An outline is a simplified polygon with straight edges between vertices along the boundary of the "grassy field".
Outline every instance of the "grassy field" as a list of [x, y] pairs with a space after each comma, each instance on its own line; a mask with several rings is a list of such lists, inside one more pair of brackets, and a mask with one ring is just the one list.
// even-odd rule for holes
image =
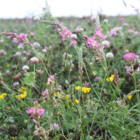
[[123, 17], [108, 17], [101, 15], [96, 17], [70, 18], [55, 18], [48, 14], [44, 14], [40, 19], [18, 19], [0, 20], [0, 96], [0, 140], [52, 140], [136, 140], [140, 139], [140, 64], [140, 22], [139, 15]]

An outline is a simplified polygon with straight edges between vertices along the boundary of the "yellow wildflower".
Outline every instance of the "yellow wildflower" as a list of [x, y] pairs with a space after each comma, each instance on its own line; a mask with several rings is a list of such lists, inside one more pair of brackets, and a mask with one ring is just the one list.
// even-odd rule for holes
[[0, 96], [1, 100], [2, 99], [7, 95], [6, 93], [2, 93]]
[[106, 78], [106, 81], [110, 82], [108, 81], [113, 82], [114, 78], [114, 77], [113, 73], [109, 78]]
[[21, 87], [22, 90], [26, 91], [26, 87]]
[[13, 139], [15, 139], [14, 135], [12, 138]]
[[10, 65], [8, 64], [6, 65], [7, 69]]
[[132, 97], [132, 95], [129, 95], [128, 98], [130, 101]]
[[58, 96], [59, 98], [60, 94], [59, 92], [56, 93], [54, 93], [54, 96], [57, 97]]
[[57, 97], [57, 95], [58, 94], [54, 93], [54, 96]]
[[20, 88], [19, 87], [18, 92], [23, 92], [23, 90], [24, 89]]
[[83, 87], [82, 88], [82, 92], [86, 93], [85, 94], [90, 92], [91, 88]]
[[74, 90], [78, 90], [82, 87], [78, 86], [74, 88], [76, 89]]
[[16, 95], [15, 97], [19, 100], [20, 100], [20, 95]]
[[114, 107], [117, 109], [119, 109], [119, 107]]
[[75, 99], [77, 100], [75, 100], [76, 104], [79, 104], [79, 100]]
[[66, 96], [67, 100], [69, 100], [70, 99], [68, 93]]

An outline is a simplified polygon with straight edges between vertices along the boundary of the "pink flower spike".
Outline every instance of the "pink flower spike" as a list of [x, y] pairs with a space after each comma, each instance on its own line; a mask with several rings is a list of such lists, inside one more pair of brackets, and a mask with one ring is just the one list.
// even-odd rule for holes
[[37, 109], [37, 111], [38, 115], [42, 116], [44, 114], [45, 110], [46, 109]]
[[135, 56], [135, 54], [133, 53], [128, 53], [124, 55], [123, 54], [123, 58], [127, 60], [125, 61], [130, 61], [134, 60]]

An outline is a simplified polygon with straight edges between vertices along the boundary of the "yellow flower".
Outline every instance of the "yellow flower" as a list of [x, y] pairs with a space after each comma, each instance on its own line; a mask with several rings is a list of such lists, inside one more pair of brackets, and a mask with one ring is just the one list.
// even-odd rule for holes
[[6, 67], [9, 67], [11, 65], [7, 64]]
[[68, 93], [66, 96], [67, 100], [69, 100], [70, 99]]
[[23, 90], [24, 89], [20, 88], [19, 87], [18, 92], [23, 92]]
[[26, 91], [26, 87], [21, 87], [22, 90]]
[[26, 91], [26, 87], [22, 87], [18, 89], [18, 92], [22, 92]]
[[56, 93], [54, 93], [54, 96], [57, 97], [58, 96], [59, 98], [60, 94], [59, 92]]
[[110, 80], [112, 83], [114, 78], [112, 76], [111, 78], [110, 76]]
[[79, 104], [79, 100], [75, 99], [77, 100], [75, 100], [76, 104]]
[[27, 92], [25, 90], [22, 95], [21, 93], [20, 96], [23, 100], [27, 95]]
[[15, 139], [14, 135], [12, 138], [13, 139]]
[[19, 100], [20, 100], [20, 95], [16, 95], [15, 97]]
[[6, 93], [2, 93], [0, 96], [1, 100], [2, 99], [7, 95]]
[[109, 78], [106, 78], [106, 81], [108, 82], [110, 82], [108, 81], [113, 82], [114, 78], [114, 77], [113, 73]]
[[129, 95], [128, 98], [130, 101], [132, 97], [132, 95]]
[[54, 93], [54, 96], [57, 97], [57, 95], [58, 94]]
[[82, 87], [78, 86], [74, 88], [76, 89], [74, 90], [78, 90]]
[[82, 92], [86, 93], [85, 94], [90, 92], [91, 89], [86, 87], [82, 87]]
[[114, 107], [117, 109], [119, 109], [119, 107]]

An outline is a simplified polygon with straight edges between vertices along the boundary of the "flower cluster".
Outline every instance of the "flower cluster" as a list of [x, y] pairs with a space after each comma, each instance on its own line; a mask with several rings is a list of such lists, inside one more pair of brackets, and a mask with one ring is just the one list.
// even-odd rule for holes
[[8, 95], [6, 93], [2, 93], [0, 96], [0, 99], [2, 99], [6, 96]]
[[36, 108], [38, 109], [34, 108], [36, 107], [30, 107], [32, 108], [28, 108], [26, 111], [26, 113], [32, 115], [30, 116], [35, 116], [40, 115], [38, 116], [43, 116], [43, 115], [45, 111], [45, 109]]
[[114, 78], [114, 77], [113, 73], [109, 78], [106, 78], [106, 81], [110, 82], [108, 81], [113, 82]]
[[28, 34], [21, 33], [18, 35], [15, 33], [5, 33], [6, 36], [11, 38], [15, 43], [21, 43], [26, 44], [28, 42], [27, 35]]
[[[57, 29], [59, 34], [61, 35], [62, 39], [60, 40], [64, 41], [70, 39], [77, 39], [77, 36], [72, 34], [72, 32], [66, 27], [61, 24], [57, 23], [56, 22], [55, 26]], [[76, 42], [77, 41], [73, 40], [72, 41], [70, 44], [70, 46], [72, 46], [76, 44]]]
[[24, 99], [27, 95], [26, 87], [23, 87], [19, 88], [18, 92], [22, 92], [22, 94], [14, 96], [19, 100], [22, 99]]
[[84, 91], [85, 94], [90, 92], [91, 88], [86, 87], [82, 87], [82, 88], [79, 86], [78, 86], [74, 88], [76, 89], [74, 90], [78, 90], [81, 89], [83, 93]]
[[128, 53], [124, 55], [123, 56], [123, 57], [126, 61], [131, 62], [134, 60], [135, 56], [135, 54], [133, 53]]

